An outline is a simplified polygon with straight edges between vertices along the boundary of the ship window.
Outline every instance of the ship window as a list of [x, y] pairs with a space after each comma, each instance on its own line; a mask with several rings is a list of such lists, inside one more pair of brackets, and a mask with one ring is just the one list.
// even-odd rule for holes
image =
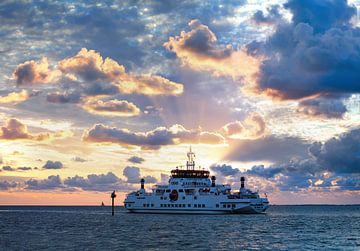
[[223, 208], [226, 208], [226, 206], [227, 205], [223, 204]]
[[232, 204], [232, 208], [235, 208], [235, 204]]
[[179, 189], [179, 192], [184, 192], [184, 190], [183, 189]]
[[161, 201], [163, 198], [164, 197], [160, 197]]
[[216, 204], [217, 209], [219, 206], [219, 204]]
[[146, 204], [143, 204], [143, 207], [146, 207]]
[[151, 207], [154, 207], [154, 204], [151, 204]]
[[178, 204], [175, 204], [175, 207], [178, 207]]
[[202, 204], [203, 209], [205, 206], [205, 204]]
[[170, 192], [170, 189], [167, 189], [166, 192]]
[[232, 206], [229, 204], [226, 206], [229, 208]]
[[197, 204], [194, 204], [194, 207], [197, 207]]
[[185, 200], [185, 196], [183, 196], [182, 199]]
[[197, 196], [194, 196], [195, 201], [197, 198]]
[[171, 204], [171, 207], [174, 207], [174, 204]]
[[191, 204], [188, 204], [188, 207], [191, 207]]

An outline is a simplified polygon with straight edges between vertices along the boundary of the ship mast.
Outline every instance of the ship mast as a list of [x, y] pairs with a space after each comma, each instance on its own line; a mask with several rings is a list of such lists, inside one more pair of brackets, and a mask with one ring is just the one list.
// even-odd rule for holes
[[195, 160], [194, 162], [195, 153], [192, 152], [191, 145], [189, 151], [187, 154], [188, 160], [186, 164], [187, 170], [194, 170], [195, 168]]

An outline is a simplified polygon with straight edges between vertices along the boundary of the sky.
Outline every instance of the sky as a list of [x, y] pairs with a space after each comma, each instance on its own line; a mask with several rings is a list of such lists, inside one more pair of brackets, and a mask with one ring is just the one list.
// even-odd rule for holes
[[171, 169], [185, 164], [187, 151], [190, 145], [196, 154], [196, 164], [216, 175], [218, 183], [232, 184], [234, 191], [240, 187], [239, 178], [246, 175], [248, 188], [267, 194], [271, 204], [360, 204], [360, 28], [358, 7], [360, 0], [312, 0], [264, 1], [260, 0], [214, 1], [88, 1], [4, 1], [0, 4], [0, 205], [89, 205], [110, 204], [110, 191], [117, 190], [117, 203], [121, 205], [126, 193], [138, 189], [140, 179], [145, 177], [146, 187], [149, 191], [154, 184], [167, 183]]

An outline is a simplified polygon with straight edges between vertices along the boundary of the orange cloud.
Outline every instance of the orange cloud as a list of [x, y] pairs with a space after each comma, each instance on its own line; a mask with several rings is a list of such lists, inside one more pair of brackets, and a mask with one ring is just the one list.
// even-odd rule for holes
[[232, 122], [225, 125], [220, 130], [223, 135], [229, 138], [236, 139], [255, 139], [263, 136], [265, 132], [266, 128], [266, 125], [263, 119], [260, 115], [256, 113], [252, 113], [249, 117], [246, 118], [243, 122], [239, 121]]
[[207, 26], [202, 24], [197, 20], [193, 20], [189, 22], [190, 32], [181, 31], [180, 36], [170, 37], [168, 42], [164, 43], [165, 48], [175, 53], [181, 59], [183, 63], [197, 70], [206, 71], [212, 71], [214, 75], [221, 76], [230, 76], [235, 79], [242, 78], [247, 82], [252, 83], [255, 81], [258, 71], [259, 73], [260, 60], [251, 56], [249, 56], [244, 48], [235, 49], [230, 45], [218, 45], [216, 36]]
[[4, 126], [0, 127], [0, 140], [18, 140], [22, 139], [29, 140], [41, 141], [46, 140], [53, 138], [60, 138], [65, 136], [64, 132], [48, 133], [42, 133], [33, 135], [28, 132], [27, 126], [18, 120], [14, 118], [12, 119], [7, 120]]
[[147, 95], [177, 95], [183, 93], [183, 85], [169, 80], [160, 76], [152, 75], [137, 75], [125, 72], [125, 67], [110, 58], [103, 59], [99, 53], [93, 50], [87, 50], [86, 48], [82, 48], [75, 56], [63, 60], [58, 63], [59, 69], [65, 74], [72, 79], [80, 78], [86, 81], [108, 81], [114, 84], [118, 87], [120, 92], [128, 94], [135, 93]]
[[53, 70], [49, 69], [48, 59], [44, 56], [41, 61], [37, 62], [33, 60], [24, 62], [16, 67], [13, 73], [13, 77], [16, 81], [18, 86], [19, 85], [45, 84], [57, 81], [61, 75], [61, 72], [57, 70]]
[[4, 96], [0, 96], [0, 104], [13, 103], [18, 103], [23, 102], [27, 100], [28, 100], [29, 96], [28, 92], [25, 90], [23, 90], [19, 92], [12, 92]]
[[82, 106], [82, 108], [91, 113], [103, 115], [108, 116], [118, 116], [123, 117], [136, 116], [140, 114], [140, 109], [134, 104], [125, 100], [119, 100], [115, 99], [106, 101], [92, 99], [88, 101]]

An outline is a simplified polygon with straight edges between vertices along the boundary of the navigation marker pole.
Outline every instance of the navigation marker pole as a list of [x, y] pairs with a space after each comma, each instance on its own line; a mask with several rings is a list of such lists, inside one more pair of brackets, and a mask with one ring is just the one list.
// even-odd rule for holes
[[111, 193], [112, 205], [112, 216], [114, 216], [114, 200], [116, 196], [115, 191], [115, 190]]

